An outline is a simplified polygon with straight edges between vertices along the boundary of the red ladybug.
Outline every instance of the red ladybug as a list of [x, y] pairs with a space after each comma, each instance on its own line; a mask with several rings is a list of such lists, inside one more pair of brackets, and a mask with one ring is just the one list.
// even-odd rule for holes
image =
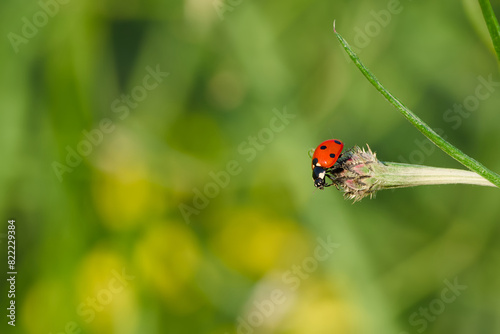
[[312, 167], [313, 171], [312, 176], [314, 180], [314, 184], [316, 188], [322, 189], [331, 185], [325, 183], [326, 170], [334, 165], [341, 154], [344, 144], [340, 140], [334, 139], [323, 141], [315, 150], [312, 159]]

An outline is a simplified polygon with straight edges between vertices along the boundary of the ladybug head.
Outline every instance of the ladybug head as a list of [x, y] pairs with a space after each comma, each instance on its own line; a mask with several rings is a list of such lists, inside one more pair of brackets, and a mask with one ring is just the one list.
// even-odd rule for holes
[[313, 170], [312, 176], [314, 180], [314, 184], [316, 188], [323, 189], [325, 186], [325, 180], [326, 172], [324, 168], [323, 167], [315, 166]]

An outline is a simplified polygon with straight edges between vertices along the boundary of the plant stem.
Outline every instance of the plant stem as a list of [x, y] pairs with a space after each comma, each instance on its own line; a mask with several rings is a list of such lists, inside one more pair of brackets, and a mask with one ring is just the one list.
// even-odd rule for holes
[[500, 62], [500, 27], [489, 0], [478, 0], [488, 29], [491, 37], [498, 61]]
[[378, 174], [377, 177], [380, 180], [385, 180], [386, 188], [395, 188], [412, 186], [446, 184], [466, 184], [496, 187], [492, 183], [475, 173], [470, 171], [456, 169], [442, 168], [406, 164], [390, 162], [381, 162], [387, 167], [383, 172]]
[[334, 32], [345, 50], [358, 68], [373, 86], [393, 105], [400, 111], [405, 118], [438, 147], [453, 158], [471, 170], [485, 178], [498, 187], [500, 187], [500, 176], [487, 168], [479, 162], [464, 153], [441, 137], [431, 128], [388, 91], [380, 82], [365, 66], [343, 37], [335, 30], [335, 21], [334, 23]]
[[465, 184], [495, 187], [495, 185], [474, 172], [463, 170], [444, 168], [440, 168], [418, 165], [380, 161], [367, 145], [366, 150], [356, 146], [348, 150], [339, 158], [334, 166], [327, 170], [327, 177], [332, 181], [331, 185], [344, 192], [344, 198], [353, 199], [355, 203], [366, 197], [373, 197], [379, 190], [396, 188], [411, 187], [425, 185], [460, 184]]

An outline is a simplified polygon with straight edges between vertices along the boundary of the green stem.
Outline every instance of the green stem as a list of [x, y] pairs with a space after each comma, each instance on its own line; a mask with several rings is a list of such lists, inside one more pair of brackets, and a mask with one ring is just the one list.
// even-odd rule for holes
[[480, 175], [498, 187], [500, 187], [500, 175], [496, 174], [474, 159], [470, 157], [441, 137], [431, 128], [388, 91], [380, 82], [365, 66], [343, 37], [335, 30], [335, 21], [334, 23], [334, 32], [353, 62], [373, 86], [393, 105], [401, 112], [403, 116], [439, 148], [466, 167]]
[[500, 63], [500, 27], [489, 0], [478, 0], [488, 29], [492, 40], [497, 57], [497, 58]]
[[465, 184], [496, 187], [495, 185], [475, 173], [470, 171], [446, 168], [440, 168], [416, 165], [388, 162], [383, 162], [384, 165], [383, 172], [377, 174], [377, 178], [384, 186], [384, 188], [394, 188], [424, 185], [453, 184]]

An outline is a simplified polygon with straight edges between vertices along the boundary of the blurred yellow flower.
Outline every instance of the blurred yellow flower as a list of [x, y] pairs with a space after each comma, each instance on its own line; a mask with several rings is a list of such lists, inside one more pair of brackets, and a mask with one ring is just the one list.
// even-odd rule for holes
[[274, 217], [256, 209], [246, 208], [246, 209], [230, 211], [222, 217], [221, 229], [212, 237], [210, 244], [216, 254], [229, 266], [246, 274], [259, 276], [276, 267], [284, 266], [307, 253], [308, 244], [307, 238], [294, 222], [281, 217]]
[[155, 203], [146, 163], [138, 145], [124, 130], [117, 130], [98, 154], [96, 164], [99, 170], [93, 179], [93, 189], [95, 206], [104, 223], [112, 229], [119, 230], [128, 229], [139, 224], [145, 216], [150, 214]]
[[77, 295], [78, 303], [75, 307], [78, 320], [85, 327], [91, 328], [93, 333], [109, 333], [113, 332], [128, 333], [133, 333], [138, 321], [138, 315], [137, 302], [135, 298], [135, 284], [136, 274], [120, 255], [110, 250], [105, 246], [100, 245], [94, 248], [83, 261], [76, 277]]
[[179, 312], [187, 311], [196, 305], [196, 301], [189, 297], [188, 285], [193, 281], [201, 256], [197, 240], [190, 230], [181, 224], [173, 223], [164, 223], [149, 228], [135, 247], [134, 256], [135, 267], [139, 268], [141, 279], [145, 285], [151, 289], [151, 293], [157, 294], [168, 304], [175, 306], [175, 310]]
[[332, 282], [323, 282], [316, 280], [310, 280], [305, 282], [304, 286], [299, 292], [293, 308], [283, 322], [281, 328], [286, 330], [287, 333], [294, 334], [300, 334], [304, 333], [313, 334], [348, 334], [361, 333], [360, 326], [363, 322], [351, 301], [345, 299], [344, 295], [332, 290]]

